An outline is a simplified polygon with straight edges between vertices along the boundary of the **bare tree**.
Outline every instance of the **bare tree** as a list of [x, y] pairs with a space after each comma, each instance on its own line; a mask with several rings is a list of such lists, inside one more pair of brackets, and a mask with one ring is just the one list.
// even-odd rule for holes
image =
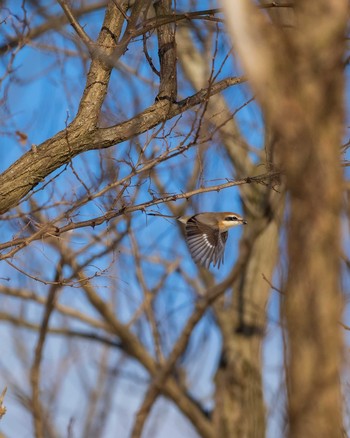
[[[0, 182], [1, 241], [0, 248], [1, 337], [7, 341], [0, 362], [0, 390], [7, 386], [6, 411], [0, 424], [5, 434], [9, 423], [19, 437], [31, 427], [35, 437], [78, 436], [164, 436], [172, 431], [174, 436], [229, 437], [263, 437], [282, 412], [266, 394], [263, 350], [277, 356], [274, 382], [282, 381], [282, 398], [288, 392], [288, 426], [293, 436], [313, 436], [305, 422], [322, 436], [341, 427], [339, 374], [341, 359], [339, 279], [341, 186], [340, 148], [344, 114], [341, 99], [344, 93], [343, 64], [346, 16], [342, 0], [332, 6], [327, 30], [314, 24], [325, 24], [326, 11], [292, 4], [261, 3], [259, 10], [247, 3], [234, 12], [248, 28], [240, 29], [233, 18], [234, 50], [226, 32], [224, 17], [230, 19], [231, 1], [225, 15], [216, 1], [209, 2], [207, 10], [199, 10], [198, 2], [126, 1], [35, 2], [27, 0], [18, 5], [8, 1], [1, 10], [1, 32], [4, 42], [0, 48], [3, 71], [1, 78], [2, 131], [9, 146], [3, 154]], [[229, 237], [224, 268], [207, 270], [194, 264], [186, 246], [184, 228], [175, 221], [146, 215], [152, 211], [176, 216], [204, 211], [224, 211], [240, 209], [247, 222], [239, 242], [237, 233]], [[283, 335], [286, 322], [287, 350], [279, 353], [276, 344], [265, 348], [264, 341], [271, 328]], [[279, 241], [287, 204], [288, 253]], [[243, 77], [237, 65], [236, 46], [248, 77]], [[269, 300], [275, 305], [272, 320], [266, 316]], [[287, 362], [288, 386], [283, 381], [283, 362]], [[284, 309], [280, 318], [276, 309], [282, 296]], [[316, 47], [323, 29], [325, 36], [324, 47]], [[312, 72], [322, 67], [323, 74], [313, 81]], [[288, 260], [288, 278], [284, 282], [284, 261]], [[313, 422], [325, 415], [317, 428]], [[14, 421], [21, 413], [24, 423]], [[251, 86], [261, 106], [254, 101]], [[278, 423], [280, 433], [286, 422]]]

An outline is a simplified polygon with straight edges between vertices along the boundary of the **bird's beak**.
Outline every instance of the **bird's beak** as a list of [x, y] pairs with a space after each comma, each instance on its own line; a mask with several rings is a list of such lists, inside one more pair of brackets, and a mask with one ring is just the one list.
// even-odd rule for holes
[[247, 223], [246, 219], [245, 221], [244, 219], [242, 222], [243, 225], [246, 225]]

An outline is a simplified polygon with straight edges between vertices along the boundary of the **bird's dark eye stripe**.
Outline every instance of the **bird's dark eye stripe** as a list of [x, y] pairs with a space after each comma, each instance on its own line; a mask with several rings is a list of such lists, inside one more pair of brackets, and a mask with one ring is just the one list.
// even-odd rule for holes
[[237, 217], [233, 216], [229, 216], [225, 218], [225, 221], [237, 221], [238, 219]]

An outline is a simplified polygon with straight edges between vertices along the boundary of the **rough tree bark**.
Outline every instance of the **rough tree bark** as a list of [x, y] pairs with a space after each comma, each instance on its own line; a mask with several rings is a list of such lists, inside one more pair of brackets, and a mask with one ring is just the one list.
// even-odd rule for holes
[[341, 302], [339, 288], [340, 264], [340, 218], [342, 191], [342, 178], [339, 147], [342, 139], [344, 115], [343, 93], [344, 89], [344, 68], [342, 59], [345, 49], [345, 36], [347, 16], [347, 2], [343, 0], [311, 2], [294, 1], [295, 25], [291, 28], [272, 25], [250, 1], [239, 0], [233, 4], [228, 1], [224, 2], [235, 43], [240, 55], [247, 75], [277, 138], [276, 161], [285, 174], [285, 183], [290, 205], [290, 213], [288, 221], [288, 276], [285, 288], [286, 296], [284, 310], [287, 325], [288, 343], [287, 371], [288, 385], [288, 417], [289, 435], [295, 437], [318, 437], [341, 436], [342, 412], [339, 375], [342, 363], [340, 328], [338, 322], [341, 316]]
[[[244, 237], [253, 246], [248, 263], [238, 279], [232, 287], [233, 297], [230, 305], [224, 305], [224, 300], [215, 307], [217, 319], [223, 336], [223, 349], [221, 362], [216, 375], [216, 401], [215, 414], [218, 436], [229, 437], [264, 437], [266, 428], [266, 414], [263, 394], [262, 371], [262, 343], [265, 334], [266, 318], [266, 307], [270, 294], [270, 283], [265, 279], [271, 279], [278, 255], [279, 217], [282, 209], [274, 206], [274, 214], [268, 218], [263, 214], [259, 219], [251, 214], [246, 215], [253, 225], [249, 234]], [[265, 206], [271, 205], [276, 198], [272, 193], [265, 197]], [[263, 198], [263, 189], [260, 194]]]

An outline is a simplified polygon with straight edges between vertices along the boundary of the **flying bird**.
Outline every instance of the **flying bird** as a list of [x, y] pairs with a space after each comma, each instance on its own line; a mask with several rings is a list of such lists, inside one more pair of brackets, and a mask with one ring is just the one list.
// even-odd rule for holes
[[157, 216], [176, 219], [185, 225], [185, 230], [186, 240], [193, 260], [198, 264], [208, 269], [211, 263], [216, 267], [220, 268], [220, 265], [224, 263], [224, 251], [229, 229], [238, 225], [247, 224], [247, 221], [237, 214], [232, 212], [204, 212], [189, 216], [171, 216], [158, 213], [148, 213], [148, 215]]

